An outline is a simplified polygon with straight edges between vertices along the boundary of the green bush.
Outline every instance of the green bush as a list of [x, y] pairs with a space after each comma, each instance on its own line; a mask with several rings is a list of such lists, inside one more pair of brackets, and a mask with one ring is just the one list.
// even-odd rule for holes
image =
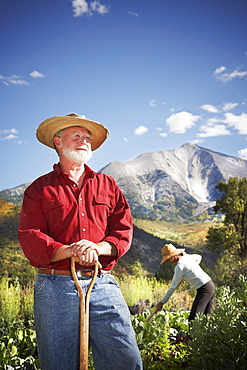
[[13, 322], [17, 320], [19, 315], [21, 302], [21, 294], [20, 296], [21, 289], [19, 284], [17, 280], [13, 284], [9, 284], [7, 277], [3, 277], [0, 282], [0, 316], [7, 326], [10, 326]]
[[[187, 333], [183, 330], [188, 330], [188, 325], [187, 316], [183, 311], [173, 312], [160, 311], [148, 322], [145, 321], [150, 311], [136, 316], [131, 320], [136, 333], [137, 343], [143, 360], [144, 370], [156, 369], [157, 370], [167, 368], [173, 370], [187, 367], [190, 360], [190, 349], [187, 343], [188, 339]], [[176, 322], [176, 329], [170, 326], [171, 324]]]
[[190, 369], [195, 369], [212, 370], [216, 369], [235, 370], [245, 370], [247, 361], [247, 296], [247, 278], [243, 276], [239, 276], [239, 286], [233, 289], [227, 286], [222, 286], [216, 290], [216, 295], [217, 305], [211, 316], [199, 315], [194, 321], [191, 333], [191, 339], [190, 343], [192, 356], [192, 363]]
[[[34, 328], [22, 328], [14, 325], [7, 329], [5, 334], [1, 336], [0, 349], [0, 362], [2, 370], [8, 369], [8, 366], [16, 367], [17, 366], [21, 366], [25, 364], [33, 365], [33, 370], [39, 369], [39, 364], [37, 352], [36, 335]], [[29, 322], [30, 326], [33, 324]]]

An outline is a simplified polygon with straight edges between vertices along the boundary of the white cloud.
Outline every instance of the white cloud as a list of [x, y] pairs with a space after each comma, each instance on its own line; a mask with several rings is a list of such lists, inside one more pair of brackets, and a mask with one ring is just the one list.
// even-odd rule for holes
[[100, 2], [98, 1], [94, 1], [90, 3], [90, 8], [91, 10], [96, 12], [100, 14], [105, 14], [109, 12], [109, 9], [104, 5], [100, 4]]
[[222, 67], [216, 68], [216, 70], [214, 72], [215, 75], [221, 74], [222, 72], [226, 70], [226, 67], [224, 66], [220, 66]]
[[239, 134], [246, 135], [247, 133], [247, 113], [242, 113], [242, 114], [238, 116], [231, 113], [226, 113], [224, 114], [225, 118], [224, 123], [225, 123], [229, 126], [233, 127], [237, 130]]
[[149, 105], [150, 107], [154, 107], [157, 106], [155, 102], [155, 99], [153, 99], [149, 101]]
[[9, 135], [4, 138], [5, 140], [9, 140], [13, 139], [18, 138], [18, 136], [11, 134]]
[[148, 127], [147, 129], [146, 127], [142, 125], [143, 126], [140, 126], [134, 130], [136, 136], [137, 135], [139, 136], [144, 134], [148, 131]]
[[226, 135], [231, 135], [231, 132], [227, 129], [225, 125], [216, 124], [215, 122], [219, 120], [215, 119], [211, 119], [213, 120], [208, 120], [208, 122], [200, 127], [200, 131], [203, 131], [195, 136], [202, 138], [200, 137], [212, 137]]
[[0, 132], [2, 134], [3, 132], [3, 134], [7, 133], [18, 134], [18, 131], [14, 128], [10, 129], [6, 129]]
[[194, 126], [197, 121], [201, 119], [200, 116], [197, 116], [185, 111], [177, 113], [171, 115], [166, 121], [166, 125], [170, 127], [170, 132], [179, 133], [185, 133], [187, 129], [189, 129]]
[[205, 105], [200, 106], [200, 108], [210, 113], [217, 113], [218, 111], [218, 109], [213, 105], [209, 104], [205, 104]]
[[167, 137], [168, 136], [167, 133], [160, 133], [159, 135], [163, 137]]
[[238, 103], [232, 103], [228, 102], [230, 103], [224, 103], [222, 108], [223, 112], [224, 110], [225, 112], [233, 109], [237, 106], [238, 106]]
[[204, 140], [202, 139], [195, 139], [191, 141], [191, 144], [199, 144], [204, 142]]
[[123, 141], [128, 142], [128, 139], [126, 138], [123, 139], [125, 140]]
[[18, 76], [17, 75], [13, 75], [9, 77], [5, 77], [1, 75], [0, 76], [0, 81], [1, 79], [3, 83], [8, 86], [11, 85], [28, 85], [30, 84], [26, 81], [22, 79]]
[[89, 9], [87, 1], [83, 0], [72, 0], [72, 5], [73, 9], [74, 17], [78, 17], [84, 15], [82, 14], [88, 13]]
[[30, 75], [31, 77], [36, 78], [44, 78], [44, 75], [41, 73], [35, 70], [36, 71], [31, 72]]
[[139, 15], [138, 13], [130, 11], [128, 11], [128, 14], [132, 15], [136, 17], [140, 16]]
[[106, 6], [102, 4], [98, 1], [94, 1], [90, 2], [90, 3], [85, 0], [72, 0], [72, 5], [74, 16], [75, 17], [79, 17], [84, 15], [85, 14], [89, 16], [93, 16], [93, 12], [95, 12], [99, 14], [105, 14], [109, 12], [109, 10]]
[[0, 139], [3, 140], [10, 140], [18, 138], [18, 131], [14, 128], [10, 129], [7, 129], [0, 131]]
[[247, 71], [242, 71], [234, 70], [234, 71], [230, 73], [224, 72], [226, 73], [222, 73], [226, 70], [226, 67], [223, 66], [218, 68], [214, 71], [214, 74], [215, 78], [225, 83], [230, 81], [235, 78], [242, 78], [246, 76], [247, 76]]
[[247, 148], [243, 149], [242, 149], [238, 151], [239, 156], [244, 159], [247, 159]]

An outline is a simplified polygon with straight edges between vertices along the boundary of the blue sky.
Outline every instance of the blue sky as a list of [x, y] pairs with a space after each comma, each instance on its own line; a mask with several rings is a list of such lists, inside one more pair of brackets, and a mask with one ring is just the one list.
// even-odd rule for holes
[[102, 0], [98, 1], [72, 0], [0, 0], [0, 48], [1, 52], [0, 71], [0, 90], [1, 100], [0, 133], [1, 168], [0, 190], [11, 188], [30, 181], [41, 175], [50, 171], [57, 158], [55, 151], [39, 143], [35, 136], [36, 127], [48, 117], [76, 112], [106, 125], [110, 131], [110, 136], [100, 149], [95, 151], [89, 165], [97, 171], [112, 161], [126, 162], [135, 158], [142, 153], [174, 149], [188, 142], [219, 152], [247, 159], [247, 0]]

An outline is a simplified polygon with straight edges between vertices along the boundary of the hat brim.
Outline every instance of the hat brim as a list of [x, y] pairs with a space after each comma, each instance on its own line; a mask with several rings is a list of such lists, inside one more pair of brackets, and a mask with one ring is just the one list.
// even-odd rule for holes
[[61, 130], [70, 127], [74, 127], [76, 126], [84, 128], [88, 130], [93, 139], [91, 143], [91, 147], [92, 151], [93, 151], [99, 148], [107, 138], [109, 134], [109, 130], [103, 125], [97, 122], [93, 121], [87, 119], [82, 116], [56, 116], [49, 118], [42, 122], [39, 126], [36, 132], [36, 136], [39, 141], [43, 144], [51, 148], [55, 148], [53, 139], [56, 133]]
[[177, 250], [173, 252], [162, 257], [162, 259], [160, 263], [161, 264], [167, 260], [175, 256], [180, 254], [181, 253], [185, 251], [185, 249], [175, 249]]

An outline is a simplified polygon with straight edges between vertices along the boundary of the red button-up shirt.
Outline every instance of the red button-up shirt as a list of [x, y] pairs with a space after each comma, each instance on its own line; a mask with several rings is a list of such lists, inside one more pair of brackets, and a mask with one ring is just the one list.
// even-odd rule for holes
[[[103, 269], [111, 269], [117, 264], [117, 260], [130, 248], [133, 230], [130, 209], [126, 199], [113, 178], [101, 173], [96, 173], [86, 166], [86, 173], [81, 191], [67, 174], [63, 173], [59, 164], [55, 164], [53, 171], [35, 180], [25, 191], [19, 224], [18, 236], [22, 248], [31, 265], [35, 267], [47, 267], [55, 269], [70, 270], [70, 259], [50, 263], [54, 251], [63, 245], [67, 245], [85, 238], [95, 243], [102, 241], [112, 242], [116, 247], [117, 256], [99, 256]], [[76, 268], [83, 268], [77, 264]]]

